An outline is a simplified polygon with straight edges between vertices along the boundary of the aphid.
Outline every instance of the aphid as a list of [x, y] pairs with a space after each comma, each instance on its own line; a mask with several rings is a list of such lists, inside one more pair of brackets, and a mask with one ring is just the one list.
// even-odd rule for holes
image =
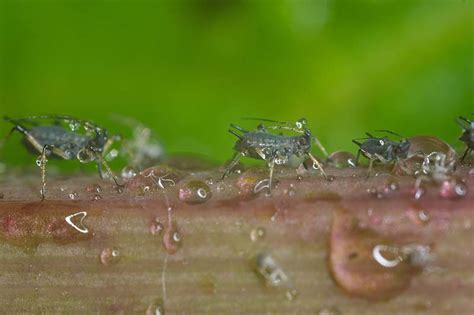
[[424, 190], [421, 189], [422, 182], [431, 182], [435, 184], [449, 186], [451, 182], [454, 184], [454, 192], [460, 196], [464, 194], [464, 183], [457, 181], [453, 175], [456, 169], [456, 159], [448, 159], [446, 154], [439, 152], [432, 152], [424, 157], [420, 174], [417, 178], [415, 184], [415, 198], [419, 200]]
[[[276, 121], [265, 119], [252, 119], [261, 121], [274, 123], [275, 125], [265, 126], [261, 123], [255, 131], [249, 131], [244, 129], [239, 126], [232, 124], [229, 132], [238, 138], [234, 146], [235, 154], [231, 162], [224, 173], [222, 178], [225, 178], [235, 165], [239, 162], [240, 158], [245, 156], [266, 161], [269, 168], [269, 174], [268, 187], [271, 192], [274, 167], [275, 165], [282, 165], [288, 162], [291, 156], [304, 157], [309, 157], [313, 163], [326, 179], [328, 178], [320, 162], [310, 153], [313, 139], [325, 155], [327, 155], [326, 151], [316, 138], [312, 136], [311, 132], [306, 126], [306, 119], [302, 118], [294, 123]], [[302, 135], [294, 136], [290, 136], [281, 134], [277, 135], [269, 132], [268, 129], [277, 130], [287, 130], [295, 132]]]
[[[403, 139], [398, 142], [394, 141], [386, 137], [376, 137], [367, 132], [367, 138], [357, 139], [351, 141], [360, 147], [359, 148], [356, 159], [356, 164], [358, 164], [360, 155], [361, 153], [370, 160], [367, 176], [368, 178], [371, 173], [373, 165], [375, 161], [385, 164], [396, 162], [407, 157], [410, 145], [409, 141], [396, 133], [386, 130], [377, 130], [381, 132], [384, 132], [398, 136]], [[364, 140], [363, 142], [359, 142], [359, 140]]]
[[461, 161], [463, 161], [468, 154], [473, 150], [474, 150], [474, 121], [472, 121], [466, 118], [462, 117], [458, 117], [457, 121], [460, 126], [465, 130], [459, 139], [460, 140], [464, 142], [465, 142], [467, 147], [462, 157], [461, 156]]
[[[81, 163], [96, 162], [101, 178], [104, 174], [101, 166], [105, 167], [106, 172], [114, 181], [118, 188], [122, 187], [104, 159], [103, 156], [110, 146], [118, 138], [114, 137], [109, 137], [107, 130], [89, 121], [76, 119], [70, 116], [49, 115], [18, 118], [12, 118], [4, 117], [4, 120], [13, 124], [14, 126], [7, 137], [15, 131], [22, 133], [27, 146], [40, 153], [36, 163], [41, 168], [42, 176], [42, 184], [41, 193], [43, 201], [46, 193], [46, 166], [49, 158], [56, 158], [68, 160], [78, 159]], [[65, 127], [61, 123], [68, 125], [70, 130]], [[79, 133], [82, 127], [84, 133]], [[25, 126], [30, 124], [30, 128]]]
[[448, 160], [444, 153], [436, 152], [432, 152], [424, 157], [423, 162], [421, 166], [421, 175], [417, 179], [417, 183], [416, 187], [418, 188], [422, 180], [431, 180], [436, 183], [440, 183], [450, 178], [450, 176], [454, 173], [455, 169], [455, 159]]

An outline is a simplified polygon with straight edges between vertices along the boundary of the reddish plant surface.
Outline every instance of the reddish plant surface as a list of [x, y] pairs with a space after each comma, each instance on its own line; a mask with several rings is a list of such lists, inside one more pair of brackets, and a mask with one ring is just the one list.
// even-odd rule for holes
[[[440, 197], [438, 186], [432, 184], [418, 201], [414, 199], [414, 177], [394, 176], [386, 169], [377, 169], [377, 176], [365, 179], [365, 169], [326, 169], [335, 178], [333, 182], [324, 181], [316, 171], [298, 175], [291, 168], [276, 171], [277, 184], [269, 197], [265, 189], [254, 194], [254, 186], [267, 175], [265, 170], [250, 169], [221, 181], [222, 170], [201, 171], [193, 173], [158, 167], [147, 171], [129, 181], [123, 193], [118, 194], [110, 182], [99, 180], [95, 175], [66, 178], [51, 178], [48, 183], [47, 200], [40, 202], [38, 176], [5, 176], [0, 186], [0, 253], [2, 260], [0, 271], [0, 313], [32, 312], [139, 313], [155, 314], [157, 310], [169, 314], [259, 314], [270, 313], [293, 314], [472, 314], [474, 309], [471, 299], [474, 294], [473, 267], [474, 179], [470, 165], [458, 167], [457, 174], [465, 180], [468, 191], [463, 198]], [[379, 245], [386, 249], [380, 253], [387, 262], [396, 262], [389, 268], [374, 257], [374, 248]], [[424, 247], [427, 252], [412, 250], [408, 255], [403, 250]]]

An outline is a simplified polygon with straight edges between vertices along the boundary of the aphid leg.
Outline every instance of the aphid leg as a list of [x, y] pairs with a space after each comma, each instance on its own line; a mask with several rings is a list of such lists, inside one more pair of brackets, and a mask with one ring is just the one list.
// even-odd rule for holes
[[103, 148], [103, 154], [105, 157], [105, 155], [110, 149], [113, 144], [114, 143], [122, 140], [121, 136], [116, 134], [117, 135], [114, 135], [107, 140]]
[[[124, 185], [120, 184], [119, 183], [116, 176], [115, 175], [108, 164], [102, 156], [103, 155], [97, 154], [96, 157], [96, 161], [99, 161], [101, 165], [105, 168], [108, 175], [108, 176], [112, 178], [115, 184], [119, 189], [124, 187]], [[99, 168], [99, 172], [102, 172], [102, 170], [103, 169]], [[102, 177], [102, 174], [101, 175]]]
[[431, 181], [431, 180], [428, 176], [424, 175], [420, 175], [422, 176], [417, 177], [415, 184], [415, 199], [417, 199], [421, 198], [421, 197], [424, 192], [425, 191], [421, 190], [421, 185], [423, 181]]
[[360, 165], [359, 164], [360, 155], [362, 151], [360, 148], [357, 152], [356, 161], [356, 166]]
[[40, 191], [42, 198], [42, 202], [45, 198], [46, 192], [46, 184], [47, 186], [46, 179], [46, 166], [48, 161], [47, 157], [48, 153], [48, 151], [52, 149], [52, 146], [48, 145], [44, 145], [42, 151], [38, 161], [37, 159], [37, 164], [41, 169], [42, 183], [42, 187]]
[[370, 176], [372, 172], [373, 164], [374, 160], [373, 159], [369, 159], [369, 166], [366, 177], [367, 180]]
[[330, 180], [329, 179], [323, 168], [321, 163], [310, 153], [308, 151], [308, 156], [309, 156], [313, 163], [313, 165], [315, 164], [318, 168], [321, 173], [326, 180]]
[[314, 136], [314, 141], [315, 143], [327, 159], [328, 156], [328, 153], [324, 146], [321, 144], [318, 138]]
[[241, 152], [236, 152], [233, 157], [233, 158], [231, 162], [227, 167], [222, 177], [223, 180], [231, 171], [237, 164], [242, 156], [244, 156], [245, 155]]
[[463, 162], [465, 158], [466, 158], [468, 154], [471, 150], [468, 146], [468, 149], [467, 147], [463, 155], [460, 159], [461, 162]]
[[269, 162], [268, 161], [269, 171], [269, 179], [268, 188], [271, 195], [272, 187], [273, 176], [275, 160], [274, 159]]
[[99, 173], [100, 178], [103, 179], [104, 179], [105, 175], [104, 177], [104, 172], [102, 166], [101, 161], [96, 161], [97, 168]]

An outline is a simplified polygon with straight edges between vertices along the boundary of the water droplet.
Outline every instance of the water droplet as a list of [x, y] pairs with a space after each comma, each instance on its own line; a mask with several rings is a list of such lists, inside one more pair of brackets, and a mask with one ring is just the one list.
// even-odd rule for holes
[[418, 200], [426, 193], [426, 189], [422, 186], [421, 186], [417, 188], [416, 188], [414, 196], [415, 199]]
[[395, 267], [403, 261], [403, 257], [400, 254], [400, 250], [396, 247], [384, 245], [376, 245], [372, 251], [372, 255], [375, 260], [382, 266], [387, 268], [391, 268]]
[[297, 177], [296, 177], [298, 181], [299, 181], [303, 180], [303, 176], [301, 175], [297, 175]]
[[157, 299], [148, 306], [146, 311], [146, 315], [163, 315], [165, 314], [164, 305], [163, 301], [161, 299]]
[[69, 194], [69, 199], [74, 200], [78, 199], [79, 198], [79, 194], [76, 192], [74, 191]]
[[332, 182], [337, 178], [333, 175], [326, 175], [326, 179], [328, 182]]
[[296, 191], [292, 188], [289, 188], [286, 192], [286, 194], [290, 197], [292, 197], [296, 195]]
[[386, 300], [399, 294], [410, 285], [412, 277], [420, 270], [408, 263], [400, 248], [394, 245], [383, 236], [371, 229], [362, 227], [356, 217], [346, 210], [338, 209], [335, 214], [331, 228], [329, 250], [329, 266], [334, 279], [338, 285], [351, 295], [374, 301]]
[[[87, 212], [83, 211], [81, 212], [75, 213], [65, 217], [65, 220], [68, 224], [81, 233], [86, 234], [90, 231], [88, 229], [84, 224], [84, 219], [86, 218], [87, 214]], [[80, 217], [80, 219], [78, 223], [74, 223], [73, 220], [76, 217]]]
[[217, 186], [217, 190], [218, 192], [222, 192], [225, 191], [225, 185], [222, 183]]
[[430, 218], [428, 214], [425, 210], [421, 210], [419, 211], [418, 212], [418, 217], [422, 222], [426, 222], [429, 221]]
[[93, 185], [87, 187], [86, 190], [87, 192], [92, 193], [98, 193], [102, 192], [102, 188], [101, 186], [97, 184], [93, 184]]
[[124, 186], [122, 185], [114, 185], [114, 190], [118, 193], [120, 194], [123, 193], [124, 189]]
[[441, 185], [439, 193], [441, 197], [451, 199], [460, 198], [466, 196], [467, 192], [467, 185], [461, 180], [456, 178], [452, 178], [442, 182]]
[[152, 235], [160, 235], [164, 229], [164, 226], [160, 221], [158, 217], [150, 224], [150, 231]]
[[137, 172], [136, 171], [133, 167], [127, 166], [126, 166], [122, 169], [121, 173], [121, 177], [126, 181], [130, 180], [131, 179], [136, 176], [137, 176]]
[[178, 196], [180, 200], [185, 202], [189, 204], [197, 204], [205, 202], [211, 198], [212, 194], [210, 189], [208, 185], [204, 182], [195, 180], [196, 181], [191, 181], [186, 184], [179, 189]]
[[94, 194], [93, 199], [92, 197], [92, 201], [98, 201], [102, 199], [102, 196], [99, 194]]
[[415, 136], [407, 140], [410, 142], [410, 147], [408, 153], [408, 158], [413, 156], [422, 154], [427, 155], [433, 152], [445, 153], [448, 162], [455, 158], [456, 154], [454, 149], [450, 145], [444, 141], [436, 137], [432, 136]]
[[169, 254], [173, 254], [177, 252], [181, 247], [183, 242], [181, 233], [178, 229], [177, 225], [173, 222], [168, 228], [165, 233], [163, 237], [163, 244], [165, 248]]
[[254, 229], [250, 232], [250, 239], [254, 242], [264, 239], [265, 235], [265, 229], [261, 227], [258, 227]]
[[214, 184], [214, 182], [213, 178], [209, 177], [210, 178], [207, 178], [205, 182], [207, 183], [205, 184], [212, 185]]
[[368, 188], [367, 191], [370, 195], [378, 199], [382, 199], [384, 197], [383, 193], [382, 193], [375, 188], [373, 186], [372, 188]]
[[120, 259], [120, 252], [118, 249], [114, 248], [106, 248], [101, 251], [100, 256], [100, 260], [103, 265], [108, 266], [117, 263]]
[[73, 120], [69, 122], [69, 127], [71, 130], [72, 131], [77, 131], [80, 127], [81, 126], [80, 122]]
[[356, 166], [356, 157], [352, 153], [344, 151], [336, 151], [329, 155], [327, 159], [327, 163], [332, 166], [338, 168], [355, 168]]
[[395, 191], [399, 189], [399, 184], [395, 179], [391, 178], [390, 178], [386, 181], [384, 189], [385, 193], [389, 193]]
[[270, 191], [269, 180], [270, 179], [265, 179], [258, 181], [255, 185], [252, 191], [256, 194], [265, 189], [267, 189], [268, 193]]
[[236, 181], [236, 185], [240, 193], [244, 195], [254, 195], [254, 188], [256, 187], [257, 183], [266, 178], [268, 173], [262, 168], [250, 168], [244, 172]]

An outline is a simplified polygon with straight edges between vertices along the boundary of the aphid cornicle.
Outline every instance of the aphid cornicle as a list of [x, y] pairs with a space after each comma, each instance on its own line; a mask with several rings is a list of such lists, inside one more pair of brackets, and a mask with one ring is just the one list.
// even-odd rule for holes
[[[234, 146], [235, 154], [231, 162], [221, 178], [225, 178], [235, 165], [239, 162], [240, 158], [245, 156], [266, 161], [269, 168], [269, 180], [268, 187], [271, 192], [274, 166], [286, 164], [291, 156], [304, 157], [309, 157], [317, 167], [324, 177], [328, 179], [320, 162], [310, 153], [313, 139], [320, 148], [323, 153], [327, 155], [326, 151], [316, 138], [312, 136], [311, 132], [306, 126], [306, 119], [302, 118], [295, 123], [276, 121], [265, 119], [251, 119], [266, 122], [270, 122], [276, 124], [267, 126], [260, 124], [255, 131], [249, 131], [244, 129], [239, 126], [232, 124], [229, 132], [236, 136], [238, 139]], [[269, 129], [278, 130], [288, 130], [301, 134], [297, 136], [291, 136], [279, 134], [278, 135], [268, 132]]]
[[[106, 162], [103, 157], [104, 153], [118, 137], [109, 137], [107, 130], [89, 121], [77, 119], [71, 116], [51, 115], [45, 115], [43, 116], [36, 116], [17, 118], [4, 117], [4, 120], [13, 124], [14, 126], [7, 137], [16, 130], [24, 136], [25, 144], [40, 154], [36, 162], [41, 169], [42, 175], [42, 182], [41, 195], [43, 200], [45, 198], [46, 188], [46, 167], [49, 157], [69, 160], [77, 159], [82, 163], [92, 162], [96, 162], [101, 178], [103, 177], [102, 165], [105, 168], [106, 172], [114, 181], [117, 187], [122, 187]], [[62, 123], [69, 125], [69, 130], [60, 124]], [[79, 133], [80, 128], [83, 128], [84, 133]]]
[[457, 121], [459, 125], [464, 129], [463, 133], [459, 139], [460, 140], [466, 143], [467, 148], [466, 149], [462, 157], [461, 156], [461, 161], [463, 161], [469, 153], [470, 152], [474, 149], [474, 121], [472, 121], [464, 117], [458, 117]]
[[[356, 164], [360, 163], [359, 162], [360, 153], [369, 159], [369, 167], [367, 176], [370, 176], [374, 162], [377, 161], [383, 164], [388, 164], [406, 158], [410, 147], [410, 141], [395, 133], [387, 130], [380, 130], [378, 131], [389, 133], [401, 137], [403, 139], [398, 142], [391, 140], [386, 137], [375, 137], [369, 133], [366, 133], [368, 138], [356, 139], [352, 140], [359, 148], [356, 159]], [[364, 140], [363, 142], [359, 142], [359, 140]]]

